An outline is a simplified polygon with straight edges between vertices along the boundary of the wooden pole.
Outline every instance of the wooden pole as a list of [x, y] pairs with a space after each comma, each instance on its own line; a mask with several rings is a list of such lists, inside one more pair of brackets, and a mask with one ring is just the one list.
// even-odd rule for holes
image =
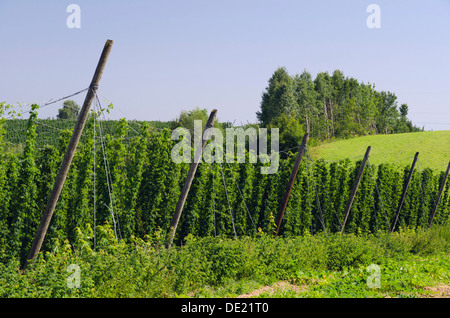
[[390, 232], [391, 233], [394, 231], [402, 206], [406, 197], [406, 195], [412, 176], [415, 166], [416, 163], [418, 158], [419, 152], [416, 152], [407, 180], [404, 186], [402, 195], [400, 200], [398, 206], [394, 220], [391, 227]]
[[432, 211], [430, 215], [429, 223], [429, 227], [431, 227], [433, 220], [437, 211], [439, 202], [442, 195], [445, 184], [449, 174], [450, 168], [450, 162], [449, 162], [444, 178], [440, 186], [437, 199], [436, 200], [435, 204]]
[[107, 40], [104, 47], [89, 88], [86, 96], [75, 127], [71, 138], [64, 157], [52, 191], [43, 214], [35, 237], [29, 252], [28, 256], [23, 268], [25, 269], [29, 260], [35, 259], [40, 250], [59, 197], [66, 178], [80, 138], [87, 118], [89, 113], [90, 107], [94, 98], [108, 58], [113, 42], [112, 40]]
[[371, 148], [371, 146], [369, 146], [366, 151], [365, 155], [359, 170], [351, 193], [345, 210], [345, 214], [344, 221], [342, 225], [341, 232], [342, 234], [344, 231], [345, 225], [352, 206], [360, 181], [362, 177], [365, 166], [368, 159]]
[[277, 229], [275, 235], [276, 238], [280, 229], [281, 224], [290, 195], [298, 170], [304, 154], [307, 142], [310, 134], [306, 133], [303, 138], [302, 142], [299, 148], [295, 163], [287, 185], [281, 204], [276, 223], [277, 225]]
[[[207, 139], [202, 137], [200, 140], [200, 145], [196, 147], [195, 152], [196, 153], [195, 157], [200, 159], [198, 160], [194, 160], [190, 165], [190, 167], [176, 207], [175, 213], [174, 214], [170, 225], [169, 232], [167, 247], [171, 247], [181, 214], [188, 194], [197, 169], [198, 165], [201, 160], [201, 155], [207, 143]], [[205, 127], [205, 131], [213, 126], [217, 112], [214, 108], [210, 114], [210, 115]]]

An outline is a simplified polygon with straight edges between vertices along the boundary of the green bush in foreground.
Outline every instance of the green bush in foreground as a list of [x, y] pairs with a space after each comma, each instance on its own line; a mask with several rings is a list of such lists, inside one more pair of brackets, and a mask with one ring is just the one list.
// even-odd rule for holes
[[[0, 263], [0, 297], [174, 297], [184, 295], [191, 296], [231, 296], [265, 285], [269, 285], [281, 280], [289, 281], [295, 284], [309, 286], [305, 292], [299, 294], [280, 293], [280, 297], [302, 296], [307, 297], [382, 297], [386, 295], [414, 295], [423, 287], [442, 282], [450, 283], [450, 226], [437, 226], [427, 230], [405, 230], [395, 234], [363, 235], [320, 234], [313, 236], [274, 238], [265, 234], [237, 239], [222, 237], [197, 238], [189, 235], [185, 245], [166, 249], [158, 235], [145, 240], [135, 239], [129, 244], [116, 240], [110, 225], [97, 228], [97, 248], [94, 252], [88, 243], [90, 232], [76, 231], [76, 242], [72, 247], [67, 241], [58, 245], [54, 252], [42, 254], [20, 274], [18, 260], [11, 260], [6, 263]], [[377, 264], [381, 271], [381, 289], [370, 289], [366, 283], [370, 273], [366, 269], [369, 264]]]

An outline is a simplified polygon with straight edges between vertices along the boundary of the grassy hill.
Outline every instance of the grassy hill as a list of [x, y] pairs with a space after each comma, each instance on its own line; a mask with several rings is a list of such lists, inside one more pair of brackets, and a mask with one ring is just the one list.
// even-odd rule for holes
[[445, 170], [450, 160], [450, 130], [446, 131], [432, 131], [385, 135], [378, 135], [366, 136], [326, 143], [315, 147], [311, 147], [310, 152], [313, 159], [338, 160], [349, 158], [354, 161], [362, 159], [368, 146], [371, 146], [369, 161], [374, 164], [387, 163], [392, 163], [403, 167], [412, 163], [415, 153], [419, 151], [419, 169], [427, 167], [440, 170]]

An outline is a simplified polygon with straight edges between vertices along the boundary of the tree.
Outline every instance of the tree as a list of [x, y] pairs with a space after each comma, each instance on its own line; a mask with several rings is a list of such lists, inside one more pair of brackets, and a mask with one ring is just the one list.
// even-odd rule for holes
[[[274, 118], [268, 126], [268, 128], [279, 128], [279, 150], [285, 150], [289, 149], [293, 152], [297, 151], [299, 146], [300, 145], [304, 135], [305, 134], [302, 126], [298, 120], [294, 117], [289, 117], [285, 114], [282, 114], [280, 117]], [[281, 155], [285, 158], [285, 152]], [[296, 147], [297, 149], [292, 149]]]
[[362, 105], [364, 109], [361, 113], [361, 134], [375, 134], [377, 129], [375, 120], [377, 116], [376, 100], [374, 87], [370, 84], [360, 84], [361, 90]]
[[401, 117], [405, 117], [405, 119], [408, 113], [408, 106], [405, 102], [403, 105], [402, 103], [399, 109]]
[[295, 85], [295, 95], [297, 103], [297, 115], [300, 121], [304, 124], [306, 132], [315, 137], [314, 133], [315, 121], [314, 119], [316, 116], [317, 111], [315, 102], [316, 98], [316, 94], [313, 80], [310, 73], [305, 70], [303, 73], [294, 77]]
[[60, 119], [76, 119], [79, 113], [80, 109], [79, 105], [74, 101], [72, 100], [66, 100], [63, 104], [63, 108], [59, 108], [57, 118]]
[[334, 135], [334, 111], [333, 113], [334, 104], [332, 99], [333, 89], [331, 78], [327, 72], [321, 72], [323, 73], [318, 73], [314, 81], [315, 87], [317, 94], [317, 109], [321, 111], [322, 115], [319, 119], [321, 124], [320, 126], [323, 128], [324, 135], [326, 134], [327, 140]]
[[394, 130], [395, 124], [398, 119], [399, 114], [397, 108], [397, 98], [395, 94], [388, 92], [383, 91], [381, 92], [377, 92], [377, 96], [378, 102], [377, 106], [378, 108], [377, 125], [378, 129], [378, 133], [382, 133], [387, 134], [395, 132]]
[[282, 114], [292, 115], [297, 108], [296, 100], [294, 96], [294, 82], [287, 72], [285, 68], [278, 68], [269, 80], [269, 84], [262, 96], [260, 110], [256, 113], [258, 121], [265, 127], [270, 123], [272, 119], [278, 117]]
[[[172, 122], [171, 129], [174, 129], [178, 127], [182, 127], [192, 131], [194, 130], [194, 120], [202, 120], [202, 134], [209, 117], [209, 114], [206, 108], [200, 109], [199, 107], [195, 107], [195, 108], [189, 111], [183, 110], [175, 121]], [[219, 122], [217, 118], [214, 123], [214, 128], [222, 129], [222, 125]]]

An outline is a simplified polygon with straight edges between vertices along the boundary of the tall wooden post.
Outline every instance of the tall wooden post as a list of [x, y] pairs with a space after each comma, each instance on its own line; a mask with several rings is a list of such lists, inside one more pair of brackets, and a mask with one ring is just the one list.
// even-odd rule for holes
[[[104, 47], [97, 66], [86, 96], [75, 127], [60, 168], [59, 172], [56, 178], [53, 189], [43, 214], [35, 237], [29, 252], [27, 259], [30, 260], [35, 258], [39, 252], [46, 234], [50, 222], [65, 181], [80, 138], [87, 118], [89, 113], [90, 107], [94, 98], [108, 58], [113, 42], [112, 40], [107, 40]], [[27, 262], [25, 262], [23, 269], [27, 268]]]
[[[207, 142], [207, 139], [202, 137], [200, 140], [200, 145], [195, 145], [195, 158], [199, 158], [199, 160], [194, 160], [190, 165], [190, 167], [176, 207], [170, 226], [168, 238], [167, 247], [171, 247], [181, 214], [188, 194], [197, 169], [198, 165], [201, 160], [201, 154], [202, 154]], [[210, 114], [210, 115], [205, 127], [205, 131], [213, 126], [217, 112], [214, 108]]]
[[302, 142], [299, 148], [295, 163], [286, 188], [281, 204], [276, 223], [277, 225], [277, 229], [275, 234], [275, 238], [277, 236], [280, 229], [281, 224], [284, 214], [290, 195], [301, 161], [304, 154], [307, 142], [310, 134], [306, 133], [303, 138]]
[[341, 233], [345, 232], [344, 231], [345, 225], [352, 206], [354, 199], [355, 196], [361, 180], [366, 163], [368, 159], [371, 148], [371, 146], [369, 146], [366, 151], [365, 155], [359, 170], [351, 193], [345, 210], [345, 214], [344, 221], [341, 228]]
[[430, 215], [429, 223], [429, 227], [431, 227], [433, 220], [437, 211], [439, 202], [442, 195], [445, 184], [449, 174], [450, 168], [450, 161], [439, 189], [438, 196], [436, 200], [435, 204], [432, 211]]
[[406, 197], [406, 195], [412, 176], [415, 166], [416, 163], [418, 158], [419, 152], [416, 152], [408, 177], [404, 186], [402, 195], [400, 200], [398, 206], [395, 217], [390, 230], [391, 234], [394, 230], [399, 217], [400, 212], [403, 204]]

